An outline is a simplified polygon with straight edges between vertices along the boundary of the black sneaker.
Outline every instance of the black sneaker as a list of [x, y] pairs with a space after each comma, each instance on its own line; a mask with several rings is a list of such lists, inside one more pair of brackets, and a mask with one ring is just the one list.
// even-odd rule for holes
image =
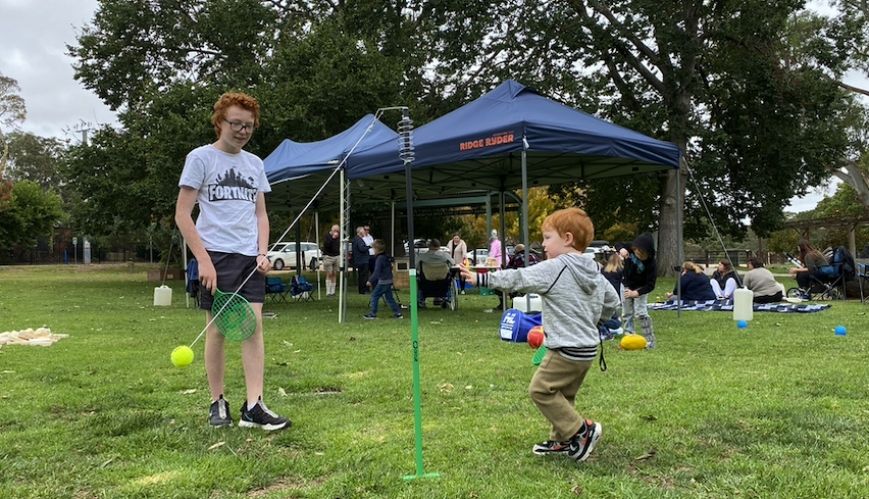
[[586, 433], [582, 436], [578, 433], [570, 439], [569, 445], [568, 456], [579, 462], [585, 461], [591, 453], [595, 447], [597, 442], [602, 435], [602, 425], [589, 419], [585, 420], [586, 429]]
[[549, 440], [533, 445], [532, 452], [536, 455], [544, 456], [549, 455], [557, 455], [566, 454], [569, 450], [569, 442], [561, 442], [553, 440]]
[[376, 316], [369, 313], [362, 316], [362, 318], [368, 320], [372, 320], [376, 319]]
[[398, 319], [403, 319], [403, 314], [399, 313], [393, 315], [393, 318]]
[[273, 431], [288, 428], [292, 425], [292, 422], [286, 418], [281, 417], [267, 408], [264, 404], [260, 396], [257, 402], [251, 409], [247, 409], [247, 402], [244, 403], [241, 410], [241, 417], [239, 423], [239, 427], [250, 428], [261, 428], [266, 431]]
[[233, 422], [230, 413], [230, 409], [228, 403], [221, 394], [218, 399], [211, 404], [209, 411], [209, 424], [213, 427], [225, 427], [232, 426]]

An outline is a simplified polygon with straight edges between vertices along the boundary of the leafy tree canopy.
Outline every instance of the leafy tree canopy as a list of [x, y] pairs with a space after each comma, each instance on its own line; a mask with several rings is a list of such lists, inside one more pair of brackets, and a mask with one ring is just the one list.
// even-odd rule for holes
[[27, 180], [13, 183], [9, 203], [0, 210], [0, 248], [10, 249], [19, 246], [33, 246], [38, 238], [48, 236], [55, 224], [61, 220], [64, 215], [61, 206], [61, 199], [55, 192], [45, 190], [37, 183]]

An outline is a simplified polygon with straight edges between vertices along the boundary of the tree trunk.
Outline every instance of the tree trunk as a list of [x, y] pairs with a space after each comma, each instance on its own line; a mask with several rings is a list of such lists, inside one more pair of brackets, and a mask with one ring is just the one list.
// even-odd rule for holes
[[869, 177], [861, 169], [858, 165], [856, 160], [852, 160], [844, 162], [840, 169], [833, 169], [831, 173], [855, 189], [860, 200], [864, 207], [869, 207]]
[[[657, 267], [659, 276], [676, 276], [675, 266], [682, 265], [679, 260], [680, 230], [679, 223], [682, 218], [678, 215], [682, 212], [684, 205], [685, 179], [685, 173], [681, 170], [668, 172], [664, 194], [661, 203], [657, 248]], [[677, 188], [681, 194], [677, 196]]]

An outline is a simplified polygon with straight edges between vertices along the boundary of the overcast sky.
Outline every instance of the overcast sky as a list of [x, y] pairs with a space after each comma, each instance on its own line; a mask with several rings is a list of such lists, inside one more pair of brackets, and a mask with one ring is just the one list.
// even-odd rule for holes
[[[66, 44], [73, 44], [82, 26], [91, 20], [97, 6], [97, 0], [0, 0], [0, 73], [17, 80], [27, 107], [27, 120], [20, 126], [23, 130], [37, 135], [79, 139], [81, 135], [68, 133], [82, 124], [117, 123], [115, 114], [94, 95], [73, 78], [72, 59], [66, 55]], [[823, 196], [823, 189], [804, 198], [792, 200], [790, 211], [803, 211], [812, 209]], [[846, 77], [845, 82], [869, 89], [869, 80], [863, 75], [852, 73]]]

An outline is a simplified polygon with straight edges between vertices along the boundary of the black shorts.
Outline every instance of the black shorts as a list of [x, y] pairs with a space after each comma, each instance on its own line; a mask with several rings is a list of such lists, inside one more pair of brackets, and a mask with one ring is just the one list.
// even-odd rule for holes
[[[233, 293], [256, 267], [256, 257], [232, 253], [227, 253], [208, 251], [210, 257], [217, 274], [218, 289], [226, 293]], [[252, 303], [263, 303], [265, 295], [265, 276], [257, 270], [240, 290], [239, 294]], [[209, 290], [200, 285], [199, 296], [200, 309], [211, 310], [213, 300], [213, 296]]]

